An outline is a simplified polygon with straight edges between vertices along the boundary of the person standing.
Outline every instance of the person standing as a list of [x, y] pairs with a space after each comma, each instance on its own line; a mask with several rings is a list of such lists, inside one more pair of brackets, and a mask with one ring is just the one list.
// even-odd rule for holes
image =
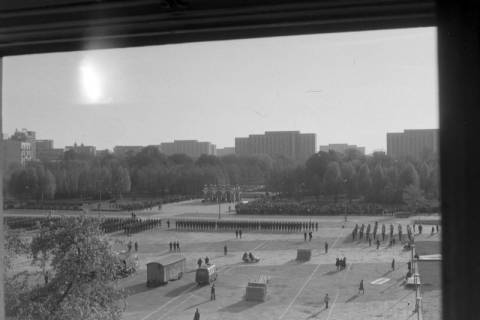
[[200, 314], [198, 308], [197, 308], [195, 313], [194, 316], [193, 320], [200, 320]]
[[330, 298], [329, 299], [328, 292], [324, 298], [325, 308], [326, 309], [328, 309], [328, 306]]
[[308, 233], [304, 232], [304, 240], [306, 243], [307, 239], [307, 234]]
[[240, 228], [239, 233], [240, 240], [242, 237], [242, 231]]
[[224, 254], [226, 257], [228, 249], [226, 243], [224, 246]]
[[211, 287], [211, 300], [216, 300], [215, 291], [215, 284], [213, 283]]
[[377, 249], [378, 251], [380, 244], [380, 240], [378, 239], [376, 241]]
[[198, 268], [200, 268], [202, 264], [202, 262], [203, 262], [201, 258], [200, 257], [197, 261]]
[[393, 272], [395, 269], [395, 259], [393, 259], [391, 264], [392, 270]]
[[172, 243], [170, 240], [169, 245], [170, 253], [172, 251], [172, 247], [173, 247]]
[[138, 252], [138, 243], [136, 240], [134, 244], [135, 252]]
[[362, 292], [362, 294], [365, 294], [364, 286], [364, 282], [363, 279], [362, 279], [359, 286], [359, 293]]
[[167, 228], [170, 228], [170, 222], [171, 221], [167, 220]]
[[180, 245], [178, 240], [177, 239], [176, 246], [178, 251], [180, 251]]
[[328, 242], [325, 242], [325, 246], [324, 244], [325, 250], [325, 254], [329, 253], [328, 252]]
[[236, 238], [238, 238], [238, 230], [237, 229], [235, 230]]
[[313, 237], [312, 232], [309, 232], [309, 239], [310, 243]]

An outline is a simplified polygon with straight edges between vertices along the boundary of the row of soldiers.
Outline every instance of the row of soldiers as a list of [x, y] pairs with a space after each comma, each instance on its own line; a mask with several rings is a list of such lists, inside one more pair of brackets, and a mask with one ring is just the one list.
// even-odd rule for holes
[[289, 232], [297, 232], [318, 230], [318, 222], [308, 221], [282, 221], [248, 220], [214, 220], [200, 219], [196, 220], [190, 219], [183, 219], [175, 221], [175, 226], [177, 230], [200, 231], [228, 231], [241, 229], [251, 231]]
[[124, 227], [124, 231], [128, 236], [134, 233], [136, 233], [154, 229], [162, 227], [161, 226], [161, 220], [159, 219], [147, 219], [143, 220], [139, 220]]
[[[372, 230], [371, 224], [367, 225], [363, 224], [359, 227], [357, 223], [352, 231], [352, 240], [361, 240], [365, 237], [365, 241], [371, 241], [372, 239], [376, 240], [379, 227], [377, 220], [374, 225]], [[413, 239], [413, 235], [416, 231], [415, 229], [417, 225], [413, 223], [413, 227], [408, 224], [406, 228], [408, 240], [411, 242]], [[403, 226], [400, 224], [398, 224], [397, 229], [397, 233], [399, 241], [403, 241]], [[382, 241], [385, 241], [386, 233], [386, 225], [382, 223], [381, 230]], [[389, 233], [391, 241], [394, 237], [394, 225], [390, 223], [389, 228]], [[422, 225], [418, 225], [418, 230], [421, 235], [423, 229]], [[437, 224], [436, 229], [438, 233], [439, 229]], [[434, 232], [434, 227], [432, 227], [432, 235]]]

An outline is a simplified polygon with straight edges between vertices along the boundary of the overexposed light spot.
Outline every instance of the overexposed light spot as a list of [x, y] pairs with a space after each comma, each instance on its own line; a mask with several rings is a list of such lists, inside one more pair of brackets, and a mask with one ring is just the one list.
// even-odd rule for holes
[[100, 103], [102, 99], [102, 80], [99, 71], [92, 63], [88, 62], [84, 62], [80, 67], [80, 80], [82, 87], [83, 91], [83, 95], [86, 103]]

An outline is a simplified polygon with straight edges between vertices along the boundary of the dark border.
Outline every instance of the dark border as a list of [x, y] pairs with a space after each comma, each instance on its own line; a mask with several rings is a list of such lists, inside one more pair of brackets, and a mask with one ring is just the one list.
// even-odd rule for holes
[[13, 0], [7, 4], [0, 4], [0, 56], [48, 52], [153, 45], [159, 44], [314, 33], [428, 26], [438, 25], [439, 92], [440, 102], [440, 138], [443, 228], [443, 319], [478, 319], [480, 291], [476, 288], [480, 282], [480, 255], [477, 248], [480, 223], [480, 214], [476, 207], [476, 198], [480, 197], [480, 167], [478, 163], [480, 128], [480, 8], [475, 0], [388, 0], [317, 0], [257, 0], [103, 0], [44, 0], [40, 6], [38, 0]]

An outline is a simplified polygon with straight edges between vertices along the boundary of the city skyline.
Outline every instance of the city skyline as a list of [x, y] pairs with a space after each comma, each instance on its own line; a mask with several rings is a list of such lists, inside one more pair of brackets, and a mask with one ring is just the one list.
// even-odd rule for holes
[[413, 29], [327, 34], [183, 44], [136, 48], [10, 57], [4, 59], [4, 132], [11, 134], [16, 129], [27, 128], [38, 132], [39, 139], [53, 139], [56, 147], [82, 143], [112, 150], [115, 145], [156, 145], [166, 141], [194, 139], [214, 143], [218, 148], [235, 146], [235, 138], [271, 131], [292, 131], [311, 132], [317, 135], [316, 150], [321, 145], [344, 143], [365, 146], [368, 154], [377, 149], [386, 150], [386, 133], [405, 129], [438, 128], [438, 112], [435, 27]]

